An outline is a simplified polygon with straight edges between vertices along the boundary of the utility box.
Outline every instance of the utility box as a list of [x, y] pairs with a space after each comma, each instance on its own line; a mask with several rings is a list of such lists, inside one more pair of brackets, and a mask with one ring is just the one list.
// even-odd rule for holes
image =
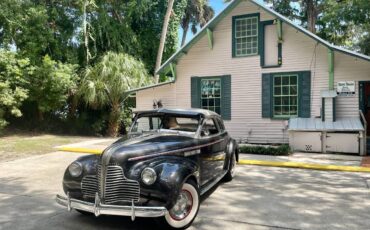
[[288, 132], [289, 130], [289, 144], [293, 151], [314, 152], [320, 152], [324, 153], [328, 152], [347, 153], [353, 153], [363, 155], [365, 154], [364, 149], [360, 148], [366, 139], [364, 136], [364, 128], [359, 118], [342, 118], [335, 121], [323, 121], [319, 118], [291, 118], [289, 121]]
[[350, 153], [358, 153], [359, 151], [359, 133], [327, 133], [326, 136], [326, 151], [329, 152]]
[[290, 145], [294, 151], [311, 152], [322, 152], [322, 144], [321, 140], [322, 134], [321, 132], [292, 132], [289, 137], [289, 141]]

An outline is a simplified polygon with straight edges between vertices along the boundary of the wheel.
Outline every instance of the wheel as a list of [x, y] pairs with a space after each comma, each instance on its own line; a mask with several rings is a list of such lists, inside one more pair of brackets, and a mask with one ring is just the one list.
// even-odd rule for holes
[[179, 229], [186, 229], [191, 225], [195, 218], [198, 212], [200, 204], [200, 197], [198, 189], [196, 185], [193, 181], [189, 181], [184, 183], [176, 202], [174, 206], [169, 210], [164, 219], [170, 228]]
[[232, 179], [234, 178], [235, 174], [236, 162], [236, 158], [235, 153], [232, 153], [232, 155], [230, 161], [230, 165], [228, 171], [225, 176], [224, 179], [224, 181], [228, 182], [233, 180]]

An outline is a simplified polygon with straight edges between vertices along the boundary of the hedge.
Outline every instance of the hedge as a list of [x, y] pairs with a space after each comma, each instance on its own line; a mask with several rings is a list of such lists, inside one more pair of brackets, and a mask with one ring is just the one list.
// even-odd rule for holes
[[268, 146], [269, 147], [259, 146], [255, 146], [247, 145], [241, 146], [239, 147], [240, 153], [260, 154], [263, 155], [289, 155], [291, 151], [289, 145], [284, 144], [276, 147]]

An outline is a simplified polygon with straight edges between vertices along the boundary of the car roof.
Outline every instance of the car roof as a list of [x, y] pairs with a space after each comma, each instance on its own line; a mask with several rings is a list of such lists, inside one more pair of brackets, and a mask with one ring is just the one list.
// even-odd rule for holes
[[215, 116], [220, 117], [220, 115], [212, 111], [203, 109], [197, 109], [193, 108], [187, 109], [175, 109], [165, 108], [162, 108], [158, 109], [149, 110], [139, 111], [134, 111], [134, 113], [139, 114], [148, 114], [159, 113], [170, 114], [188, 116], [201, 116], [206, 117]]

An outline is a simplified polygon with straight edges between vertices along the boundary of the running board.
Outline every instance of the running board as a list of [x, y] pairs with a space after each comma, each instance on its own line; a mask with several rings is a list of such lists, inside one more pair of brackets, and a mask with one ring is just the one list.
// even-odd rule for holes
[[216, 178], [211, 182], [205, 186], [205, 187], [201, 189], [200, 195], [202, 195], [208, 191], [210, 189], [216, 184], [226, 175], [227, 171], [225, 171], [225, 172]]

